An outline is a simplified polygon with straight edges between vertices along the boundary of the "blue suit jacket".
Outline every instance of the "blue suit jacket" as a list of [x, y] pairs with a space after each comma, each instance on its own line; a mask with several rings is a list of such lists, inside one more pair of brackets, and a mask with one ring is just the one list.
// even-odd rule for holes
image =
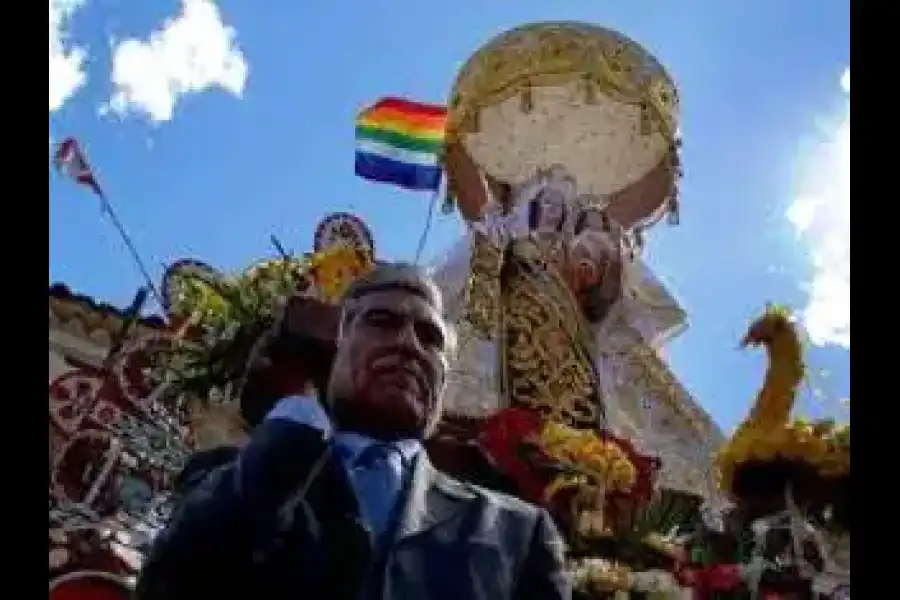
[[[302, 599], [357, 600], [361, 595], [386, 600], [558, 600], [570, 598], [569, 582], [563, 570], [563, 544], [547, 512], [521, 501], [455, 480], [435, 470], [423, 453], [417, 461], [395, 536], [383, 560], [376, 563], [343, 467], [330, 456], [320, 433], [312, 428], [285, 421], [264, 422], [235, 462], [215, 468], [204, 480], [186, 494], [167, 529], [158, 538], [139, 578], [136, 597], [142, 600], [181, 600], [250, 594], [258, 600]], [[292, 502], [300, 488], [307, 490], [302, 502]], [[377, 589], [363, 590], [365, 581], [378, 582]], [[377, 563], [382, 570], [373, 577], [372, 570]]]

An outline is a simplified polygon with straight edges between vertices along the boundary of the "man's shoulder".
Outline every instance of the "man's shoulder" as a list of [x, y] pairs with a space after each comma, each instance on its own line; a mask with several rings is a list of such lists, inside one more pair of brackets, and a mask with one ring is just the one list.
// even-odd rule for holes
[[439, 471], [442, 478], [447, 484], [459, 491], [469, 494], [485, 503], [493, 509], [505, 513], [530, 520], [538, 518], [544, 509], [509, 494], [489, 489], [476, 484], [461, 480], [443, 472]]
[[173, 489], [177, 492], [188, 492], [214, 470], [232, 463], [239, 454], [240, 450], [238, 446], [219, 446], [213, 448], [195, 451], [188, 459], [181, 471], [176, 477], [173, 483]]

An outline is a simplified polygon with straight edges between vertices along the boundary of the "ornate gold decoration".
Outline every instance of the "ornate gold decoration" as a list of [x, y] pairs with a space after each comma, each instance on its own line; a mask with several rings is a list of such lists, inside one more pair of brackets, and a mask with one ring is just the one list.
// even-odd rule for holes
[[527, 407], [573, 427], [596, 427], [599, 391], [589, 350], [594, 345], [590, 330], [566, 283], [552, 266], [543, 261], [540, 249], [529, 239], [515, 240], [509, 252], [509, 263], [504, 265], [504, 252], [478, 233], [473, 236], [472, 262], [466, 317], [482, 336], [499, 341], [501, 386], [510, 406]]
[[501, 290], [501, 273], [503, 266], [503, 250], [485, 235], [479, 232], [473, 232], [469, 277], [467, 291], [465, 318], [475, 329], [477, 333], [487, 339], [496, 339], [496, 334], [499, 330]]
[[595, 25], [573, 22], [545, 22], [521, 26], [498, 36], [474, 54], [459, 72], [451, 96], [447, 130], [449, 139], [456, 139], [461, 133], [475, 131], [475, 113], [485, 106], [502, 102], [517, 95], [523, 95], [536, 86], [551, 86], [578, 81], [585, 87], [586, 102], [598, 91], [618, 102], [638, 106], [646, 113], [650, 127], [661, 131], [667, 139], [674, 141], [678, 104], [678, 95], [675, 85], [662, 66], [637, 43], [614, 31]]
[[[679, 172], [676, 137], [678, 102], [676, 87], [662, 66], [637, 43], [614, 31], [590, 24], [570, 22], [528, 24], [500, 35], [476, 52], [460, 70], [450, 97], [447, 129], [448, 143], [463, 145], [479, 167], [501, 182], [520, 184], [537, 170], [556, 163], [565, 164], [576, 175], [583, 191], [606, 196], [627, 188], [663, 165], [673, 182]], [[674, 206], [674, 186], [664, 185], [658, 190], [660, 206]]]

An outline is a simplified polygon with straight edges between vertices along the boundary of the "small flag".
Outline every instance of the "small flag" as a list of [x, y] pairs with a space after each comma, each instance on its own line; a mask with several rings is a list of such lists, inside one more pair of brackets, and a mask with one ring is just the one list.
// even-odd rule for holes
[[53, 164], [58, 171], [67, 175], [78, 183], [88, 187], [99, 196], [104, 195], [77, 141], [73, 138], [69, 137], [59, 143], [53, 155]]
[[440, 159], [443, 146], [447, 112], [445, 107], [388, 97], [363, 110], [357, 118], [355, 172], [359, 176], [372, 181], [396, 185], [407, 189], [438, 192], [440, 186], [442, 169]]

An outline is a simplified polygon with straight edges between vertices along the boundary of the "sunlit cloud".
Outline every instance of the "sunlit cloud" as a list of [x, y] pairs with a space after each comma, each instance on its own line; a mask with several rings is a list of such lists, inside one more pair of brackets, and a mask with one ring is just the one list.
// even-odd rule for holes
[[168, 21], [145, 40], [130, 39], [114, 44], [113, 49], [111, 78], [114, 90], [109, 103], [101, 107], [101, 114], [110, 111], [121, 116], [136, 114], [145, 116], [154, 122], [166, 122], [172, 120], [177, 102], [186, 95], [202, 93], [212, 89], [221, 89], [237, 97], [242, 95], [248, 74], [248, 66], [243, 54], [236, 42], [236, 30], [224, 23], [219, 9], [213, 0], [183, 0], [181, 13]]
[[840, 111], [830, 132], [814, 150], [805, 164], [799, 195], [790, 206], [787, 216], [809, 252], [812, 275], [808, 282], [808, 294], [806, 304], [802, 311], [802, 318], [811, 340], [815, 345], [835, 345], [850, 348], [850, 71], [848, 67], [839, 81], [845, 96]]
[[67, 26], [69, 20], [75, 12], [83, 6], [82, 0], [49, 0], [49, 112], [53, 113], [61, 108], [86, 81], [85, 62], [86, 54], [83, 48], [67, 43]]

